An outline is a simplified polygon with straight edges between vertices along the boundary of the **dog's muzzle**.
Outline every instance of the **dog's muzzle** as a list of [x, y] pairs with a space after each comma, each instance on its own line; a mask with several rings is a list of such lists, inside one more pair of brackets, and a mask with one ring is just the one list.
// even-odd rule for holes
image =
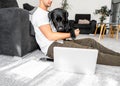
[[64, 27], [63, 26], [59, 26], [58, 29], [59, 32], [64, 32]]

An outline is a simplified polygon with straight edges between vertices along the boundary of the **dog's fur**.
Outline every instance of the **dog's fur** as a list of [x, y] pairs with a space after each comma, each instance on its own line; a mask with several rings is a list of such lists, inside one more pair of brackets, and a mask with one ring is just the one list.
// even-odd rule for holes
[[70, 32], [72, 40], [73, 39], [75, 39], [75, 36], [73, 24], [69, 22], [68, 17], [68, 12], [66, 10], [59, 8], [57, 8], [53, 10], [48, 13], [49, 20], [52, 21], [52, 22], [55, 27], [58, 33], [59, 32]]

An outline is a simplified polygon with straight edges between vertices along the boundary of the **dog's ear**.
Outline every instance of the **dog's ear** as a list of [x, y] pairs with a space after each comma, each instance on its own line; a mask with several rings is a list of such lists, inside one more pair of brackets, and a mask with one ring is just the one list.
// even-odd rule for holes
[[53, 19], [52, 18], [53, 11], [50, 11], [48, 14], [49, 21]]
[[66, 17], [67, 19], [69, 15], [67, 11], [66, 12]]
[[67, 11], [65, 11], [65, 21], [67, 22], [68, 21], [68, 17], [69, 15]]

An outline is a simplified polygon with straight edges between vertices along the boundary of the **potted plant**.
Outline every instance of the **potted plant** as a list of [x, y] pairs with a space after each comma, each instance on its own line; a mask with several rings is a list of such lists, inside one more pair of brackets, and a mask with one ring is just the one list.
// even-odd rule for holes
[[68, 0], [62, 0], [62, 7], [60, 8], [67, 10], [69, 6], [69, 5], [67, 1]]
[[108, 6], [103, 6], [99, 9], [95, 10], [95, 14], [100, 14], [101, 15], [100, 19], [100, 23], [104, 23], [102, 22], [107, 19], [105, 18], [110, 15], [111, 15], [111, 10], [106, 7]]

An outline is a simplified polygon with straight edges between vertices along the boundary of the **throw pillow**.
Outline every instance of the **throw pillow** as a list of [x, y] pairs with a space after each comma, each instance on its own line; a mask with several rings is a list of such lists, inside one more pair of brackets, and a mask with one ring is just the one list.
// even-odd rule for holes
[[32, 11], [35, 7], [27, 3], [24, 3], [23, 6], [23, 8], [29, 11]]
[[91, 22], [86, 19], [79, 19], [78, 24], [89, 24]]

